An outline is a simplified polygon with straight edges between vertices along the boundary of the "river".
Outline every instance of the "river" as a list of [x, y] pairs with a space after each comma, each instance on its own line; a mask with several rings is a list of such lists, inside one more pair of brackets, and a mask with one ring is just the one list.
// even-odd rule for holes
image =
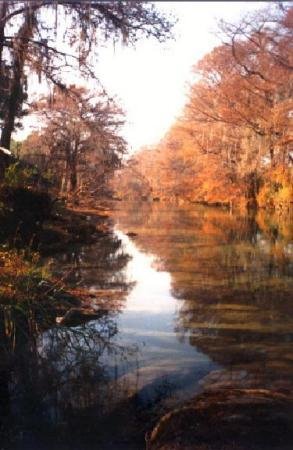
[[[105, 292], [105, 312], [108, 301], [106, 291], [111, 292], [117, 300], [114, 307], [99, 319], [71, 329], [57, 327], [43, 334], [40, 340], [43, 367], [38, 371], [37, 382], [42, 405], [42, 420], [53, 435], [57, 424], [62, 442], [62, 428], [68, 436], [68, 426], [72, 437], [71, 447], [79, 450], [88, 448], [140, 450], [144, 448], [144, 435], [161, 415], [206, 389], [234, 387], [293, 390], [293, 285], [292, 281], [293, 261], [292, 220], [260, 212], [256, 215], [242, 215], [216, 208], [145, 203], [139, 204], [117, 202], [111, 214], [114, 224], [113, 236], [102, 238], [92, 245], [73, 247], [51, 259], [51, 266], [57, 275], [66, 277], [67, 283], [91, 290], [94, 299], [95, 292]], [[60, 449], [62, 445], [49, 438], [47, 447]]]
[[[122, 208], [115, 213], [117, 234], [132, 258], [125, 268], [128, 277], [137, 283], [127, 297], [125, 309], [119, 318], [120, 335], [137, 344], [145, 343], [140, 361], [142, 385], [154, 382], [165, 376], [177, 391], [185, 390], [189, 396], [215, 382], [220, 386], [292, 388], [293, 372], [293, 351], [292, 347], [293, 329], [292, 305], [293, 298], [292, 269], [293, 257], [292, 222], [261, 213], [256, 216], [242, 216], [218, 209], [199, 207], [190, 208], [148, 204], [135, 207]], [[128, 230], [136, 235], [131, 238], [124, 235]]]

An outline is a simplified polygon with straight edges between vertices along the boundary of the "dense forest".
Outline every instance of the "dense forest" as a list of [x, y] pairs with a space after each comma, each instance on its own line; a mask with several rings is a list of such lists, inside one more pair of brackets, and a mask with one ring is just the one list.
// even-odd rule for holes
[[158, 198], [171, 201], [177, 198], [183, 201], [226, 204], [232, 206], [256, 206], [288, 210], [293, 198], [292, 183], [292, 97], [293, 89], [292, 66], [292, 42], [293, 8], [273, 4], [266, 8], [246, 16], [236, 24], [221, 22], [219, 30], [222, 42], [193, 67], [194, 81], [190, 87], [188, 99], [183, 112], [158, 145], [143, 149], [129, 160], [126, 168], [116, 175], [117, 196], [132, 198]]

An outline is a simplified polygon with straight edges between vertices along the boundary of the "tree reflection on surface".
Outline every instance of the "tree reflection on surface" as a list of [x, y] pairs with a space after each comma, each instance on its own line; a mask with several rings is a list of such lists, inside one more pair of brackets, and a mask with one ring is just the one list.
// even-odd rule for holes
[[[115, 236], [105, 236], [93, 245], [70, 247], [66, 253], [55, 255], [51, 262], [51, 270], [69, 285], [89, 290], [94, 304], [95, 295], [99, 293], [103, 306], [97, 319], [73, 327], [57, 326], [55, 315], [46, 321], [24, 320], [17, 316], [11, 317], [2, 309], [1, 334], [1, 433], [4, 448], [63, 450], [69, 446], [78, 450], [96, 447], [103, 449], [144, 449], [144, 435], [158, 417], [175, 404], [206, 389], [255, 388], [292, 391], [293, 370], [292, 267], [292, 227], [289, 220], [260, 212], [256, 215], [239, 216], [220, 209], [197, 207], [190, 208], [159, 204], [129, 205], [120, 203], [113, 215], [118, 230]], [[9, 335], [7, 324], [14, 322], [15, 333]]]
[[57, 255], [51, 269], [60, 275], [65, 272], [68, 285], [82, 284], [93, 289], [105, 289], [105, 302], [110, 302], [94, 321], [71, 327], [55, 325], [55, 315], [48, 320], [44, 320], [45, 309], [40, 317], [36, 315], [33, 308], [25, 314], [17, 313], [12, 309], [2, 306], [1, 339], [1, 440], [5, 448], [41, 448], [48, 445], [59, 447], [75, 438], [83, 437], [84, 443], [93, 432], [99, 438], [97, 431], [97, 423], [110, 413], [128, 395], [129, 389], [125, 381], [118, 380], [116, 371], [117, 367], [127, 366], [128, 358], [136, 359], [136, 346], [122, 346], [114, 340], [118, 332], [116, 316], [120, 311], [127, 293], [131, 286], [127, 284], [121, 271], [129, 257], [121, 250], [121, 242], [113, 236], [95, 244], [90, 249], [81, 246], [68, 250], [67, 254]]
[[116, 211], [118, 226], [124, 231], [130, 229], [138, 235], [133, 239], [138, 249], [156, 254], [156, 266], [158, 270], [168, 271], [171, 275], [172, 295], [180, 301], [176, 321], [176, 332], [179, 339], [187, 341], [222, 366], [221, 370], [213, 371], [201, 384], [205, 386], [265, 387], [291, 389], [293, 377], [293, 352], [292, 348], [293, 332], [292, 305], [292, 257], [293, 253], [292, 240], [293, 232], [290, 217], [282, 217], [260, 211], [257, 215], [233, 215], [222, 209], [197, 207], [191, 208], [146, 204], [127, 211]]

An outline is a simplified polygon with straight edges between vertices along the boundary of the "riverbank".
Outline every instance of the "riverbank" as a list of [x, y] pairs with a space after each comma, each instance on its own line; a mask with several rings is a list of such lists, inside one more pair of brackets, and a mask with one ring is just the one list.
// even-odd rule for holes
[[[2, 243], [0, 250], [0, 306], [11, 314], [18, 309], [25, 317], [31, 314], [38, 317], [37, 322], [46, 328], [57, 323], [61, 325], [71, 326], [96, 318], [112, 309], [119, 293], [114, 290], [107, 292], [101, 290], [94, 295], [87, 290], [72, 286], [66, 284], [65, 276], [57, 277], [50, 273], [50, 269], [44, 261], [49, 257], [64, 251], [73, 246], [91, 244], [102, 238], [111, 235], [111, 221], [104, 208], [90, 209], [76, 209], [58, 205], [51, 208], [49, 196], [40, 193], [18, 191], [14, 198], [15, 208], [7, 208], [1, 217]], [[27, 196], [35, 201], [26, 215], [22, 214], [19, 204], [19, 199], [15, 200], [20, 193], [22, 198]]]
[[42, 231], [39, 237], [39, 250], [47, 254], [62, 251], [68, 247], [66, 246], [77, 244], [89, 244], [111, 232], [111, 221], [104, 208], [94, 209], [68, 207], [67, 209], [63, 207], [44, 222]]
[[290, 450], [293, 439], [292, 421], [293, 405], [293, 399], [289, 392], [285, 392], [262, 389], [228, 389], [212, 390], [201, 394], [181, 407], [174, 410], [162, 417], [148, 438], [148, 449], [155, 450], [260, 450], [274, 449], [279, 450]]
[[[53, 432], [60, 431], [60, 445], [65, 445], [70, 439], [67, 433], [62, 433], [62, 426], [58, 418], [55, 425], [44, 417], [40, 421], [38, 412], [41, 407], [46, 415], [48, 406], [43, 398], [50, 382], [62, 391], [63, 381], [59, 380], [58, 368], [55, 364], [56, 359], [61, 358], [60, 364], [63, 368], [67, 361], [62, 349], [56, 347], [56, 354], [43, 356], [49, 341], [73, 354], [77, 349], [82, 360], [96, 361], [96, 370], [94, 380], [98, 385], [97, 390], [108, 387], [102, 375], [103, 365], [98, 359], [106, 347], [118, 354], [124, 350], [111, 341], [117, 331], [113, 323], [113, 316], [120, 310], [127, 291], [127, 285], [122, 279], [120, 284], [103, 285], [91, 290], [91, 283], [84, 286], [76, 279], [75, 270], [92, 270], [97, 274], [101, 264], [108, 271], [112, 263], [114, 272], [127, 261], [126, 255], [118, 255], [116, 259], [112, 257], [120, 247], [120, 242], [113, 234], [112, 222], [108, 215], [106, 207], [90, 208], [66, 208], [60, 204], [56, 206], [37, 229], [33, 229], [34, 235], [22, 234], [30, 229], [32, 214], [15, 241], [14, 228], [0, 250], [0, 318], [1, 354], [0, 377], [1, 382], [0, 415], [0, 438], [3, 448], [12, 449], [16, 443], [21, 447], [29, 439], [31, 449], [35, 445], [45, 445], [43, 439], [49, 443]], [[67, 267], [64, 257], [92, 247], [99, 248], [101, 252], [91, 263], [83, 265], [82, 259], [72, 259]], [[68, 378], [63, 389], [70, 389], [70, 376], [73, 362], [68, 362]], [[10, 405], [16, 401], [23, 412], [20, 418]], [[85, 373], [79, 381], [81, 387], [87, 383]], [[88, 322], [98, 324], [98, 330], [92, 330]], [[65, 401], [65, 397], [60, 394], [60, 409]], [[79, 361], [77, 361], [74, 376], [78, 376]], [[47, 371], [49, 367], [53, 374], [48, 379]], [[29, 422], [35, 413], [38, 417]], [[18, 392], [14, 400], [14, 388]], [[43, 339], [43, 343], [39, 348], [38, 343]], [[71, 405], [72, 397], [66, 401]], [[43, 375], [45, 384], [41, 387]], [[72, 396], [79, 394], [73, 390]], [[24, 397], [27, 405], [22, 404]], [[75, 407], [78, 411], [79, 400]], [[33, 444], [36, 438], [39, 444]], [[27, 374], [22, 378], [22, 372]], [[66, 409], [65, 415], [70, 415]]]

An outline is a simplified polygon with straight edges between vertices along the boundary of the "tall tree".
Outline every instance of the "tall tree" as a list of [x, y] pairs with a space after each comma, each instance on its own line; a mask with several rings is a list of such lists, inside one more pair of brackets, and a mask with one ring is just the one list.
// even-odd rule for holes
[[22, 102], [21, 94], [24, 85], [25, 75], [28, 70], [44, 76], [58, 86], [66, 87], [65, 69], [78, 70], [84, 77], [97, 76], [94, 71], [94, 65], [99, 47], [103, 42], [111, 40], [114, 42], [120, 40], [126, 44], [133, 44], [141, 37], [152, 37], [160, 41], [169, 37], [172, 25], [170, 20], [158, 11], [152, 3], [140, 1], [101, 1], [91, 0], [87, 1], [79, 0], [0, 0], [0, 80], [4, 79], [9, 67], [9, 88], [6, 101], [1, 104], [0, 118], [2, 131], [0, 144], [6, 148], [10, 147], [11, 135], [15, 125], [15, 119]]
[[181, 197], [193, 201], [216, 202], [256, 206], [257, 201], [262, 205], [278, 203], [288, 206], [292, 199], [292, 96], [293, 92], [292, 49], [293, 8], [277, 3], [243, 18], [236, 24], [221, 23], [221, 32], [224, 42], [205, 56], [195, 67], [196, 80], [190, 89], [189, 98], [180, 120], [176, 122], [153, 151], [142, 152], [136, 156], [137, 167], [148, 181], [155, 194], [167, 198]]
[[[120, 166], [121, 159], [126, 150], [126, 143], [120, 134], [121, 127], [124, 123], [123, 113], [117, 105], [104, 94], [104, 96], [89, 93], [86, 89], [71, 86], [69, 95], [56, 86], [53, 97], [45, 98], [37, 104], [37, 111], [43, 124], [41, 131], [28, 138], [24, 145], [24, 151], [34, 152], [28, 156], [38, 165], [38, 157], [43, 156], [45, 161], [45, 168], [50, 170], [54, 177], [59, 190], [64, 194], [76, 194], [79, 189], [91, 190], [98, 189], [103, 182], [107, 174]], [[24, 159], [29, 157], [24, 154]]]

